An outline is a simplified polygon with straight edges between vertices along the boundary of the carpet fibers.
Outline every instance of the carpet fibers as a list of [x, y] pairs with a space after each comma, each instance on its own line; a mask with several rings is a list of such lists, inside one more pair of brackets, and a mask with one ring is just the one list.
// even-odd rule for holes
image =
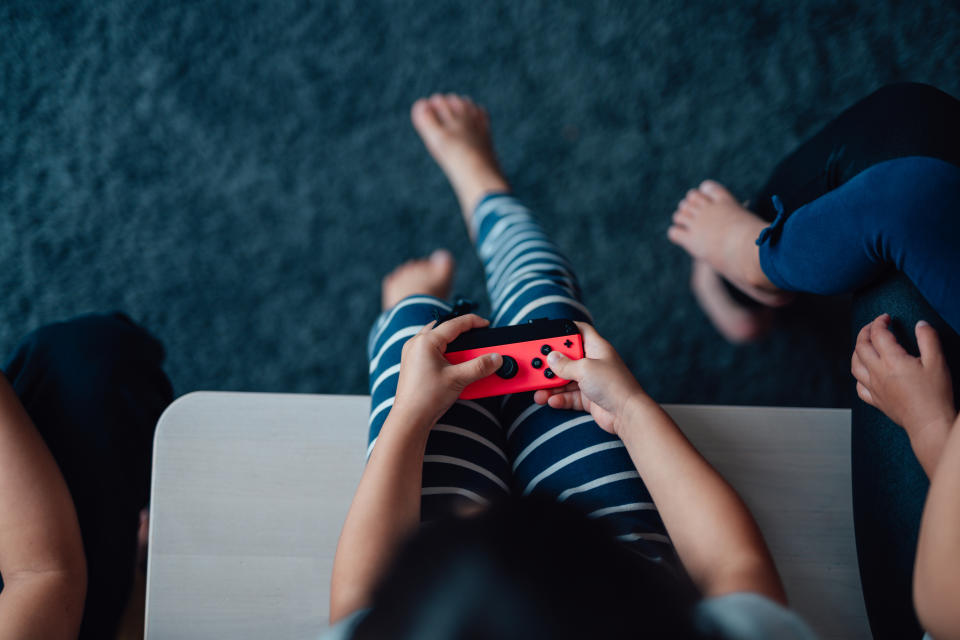
[[455, 290], [485, 301], [480, 269], [461, 224], [453, 195], [409, 125], [408, 108], [416, 98], [435, 91], [468, 93], [489, 108], [501, 161], [519, 196], [528, 201], [577, 268], [600, 330], [615, 344], [651, 394], [660, 401], [848, 407], [850, 399], [848, 302], [806, 298], [783, 313], [771, 337], [746, 348], [727, 345], [713, 330], [688, 292], [689, 259], [664, 239], [670, 213], [688, 188], [711, 176], [747, 198], [781, 156], [844, 107], [889, 81], [920, 80], [960, 95], [960, 11], [954, 4], [933, 2], [756, 1], [750, 2], [607, 1], [471, 2], [436, 1], [300, 2], [291, 0], [179, 3], [112, 0], [53, 2], [9, 0], [0, 7], [0, 350], [8, 353], [24, 333], [45, 323], [89, 311], [123, 309], [162, 339], [168, 350], [167, 370], [178, 393], [199, 389], [365, 393], [365, 335], [379, 305], [379, 279], [398, 262], [445, 245], [460, 258]]

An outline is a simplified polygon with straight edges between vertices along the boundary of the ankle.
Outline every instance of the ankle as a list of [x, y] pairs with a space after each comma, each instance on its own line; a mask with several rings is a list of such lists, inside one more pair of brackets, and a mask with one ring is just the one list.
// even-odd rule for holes
[[483, 199], [492, 193], [510, 193], [510, 186], [502, 176], [493, 172], [471, 174], [460, 184], [452, 183], [465, 219], [471, 219], [474, 211]]

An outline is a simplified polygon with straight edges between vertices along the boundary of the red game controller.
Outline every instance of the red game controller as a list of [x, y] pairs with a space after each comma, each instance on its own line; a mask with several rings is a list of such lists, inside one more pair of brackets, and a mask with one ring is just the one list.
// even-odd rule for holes
[[564, 386], [570, 381], [557, 376], [546, 364], [546, 355], [555, 350], [572, 359], [584, 358], [582, 338], [573, 320], [536, 319], [524, 324], [505, 327], [473, 329], [462, 334], [448, 345], [445, 356], [451, 364], [458, 364], [488, 353], [499, 353], [503, 359], [502, 365], [494, 374], [468, 385], [460, 395], [460, 399], [473, 399]]

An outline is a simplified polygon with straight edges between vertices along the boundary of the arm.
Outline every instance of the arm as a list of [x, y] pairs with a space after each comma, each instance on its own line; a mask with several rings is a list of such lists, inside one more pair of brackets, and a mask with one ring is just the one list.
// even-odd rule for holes
[[549, 365], [559, 376], [575, 381], [563, 389], [538, 391], [534, 400], [558, 408], [590, 411], [600, 427], [620, 437], [652, 497], [680, 558], [691, 577], [705, 595], [716, 596], [739, 591], [756, 592], [785, 604], [786, 599], [778, 574], [757, 525], [739, 496], [694, 448], [669, 416], [642, 389], [611, 346], [589, 325], [578, 323], [584, 338], [587, 358], [572, 361], [555, 352], [548, 356]]
[[400, 545], [419, 526], [423, 458], [429, 431], [469, 383], [493, 373], [501, 364], [500, 355], [489, 355], [456, 365], [450, 365], [443, 356], [448, 343], [468, 329], [486, 326], [488, 321], [471, 314], [453, 319], [433, 329], [431, 322], [404, 345], [396, 397], [362, 476], [341, 533], [335, 557], [331, 583], [330, 621], [335, 622], [359, 609], [369, 606], [373, 589]]
[[899, 344], [890, 329], [890, 315], [883, 314], [861, 329], [851, 361], [851, 370], [857, 381], [857, 393], [862, 400], [880, 410], [907, 432], [914, 452], [929, 478], [933, 477], [957, 413], [953, 397], [951, 378], [936, 331], [926, 322], [920, 322], [914, 327], [921, 357], [913, 357]]
[[0, 598], [0, 638], [75, 638], [79, 630], [86, 590], [86, 566], [78, 521], [68, 489], [52, 456], [5, 378], [0, 374], [0, 572], [4, 583]]
[[960, 596], [960, 501], [957, 496], [960, 489], [960, 418], [953, 426], [932, 480], [922, 518], [913, 581], [914, 603], [921, 625], [937, 640], [960, 639], [960, 610], [956, 607]]

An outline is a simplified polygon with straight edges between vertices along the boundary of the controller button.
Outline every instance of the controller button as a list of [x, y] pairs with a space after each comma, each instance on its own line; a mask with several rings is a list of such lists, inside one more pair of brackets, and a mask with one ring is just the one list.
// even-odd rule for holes
[[573, 342], [571, 340], [567, 339], [564, 343], [564, 347], [565, 345], [568, 349], [569, 348], [573, 346]]
[[539, 358], [534, 358], [531, 363], [534, 368], [537, 369], [541, 368], [543, 364], [543, 361]]
[[515, 359], [509, 356], [502, 356], [502, 366], [496, 371], [496, 375], [504, 379], [508, 379], [514, 377], [518, 372], [519, 368]]
[[544, 374], [546, 378], [550, 379], [554, 378], [556, 374], [549, 368], [545, 369]]
[[549, 344], [545, 344], [541, 346], [540, 351], [544, 356], [548, 355], [552, 350], [552, 346], [551, 348]]

